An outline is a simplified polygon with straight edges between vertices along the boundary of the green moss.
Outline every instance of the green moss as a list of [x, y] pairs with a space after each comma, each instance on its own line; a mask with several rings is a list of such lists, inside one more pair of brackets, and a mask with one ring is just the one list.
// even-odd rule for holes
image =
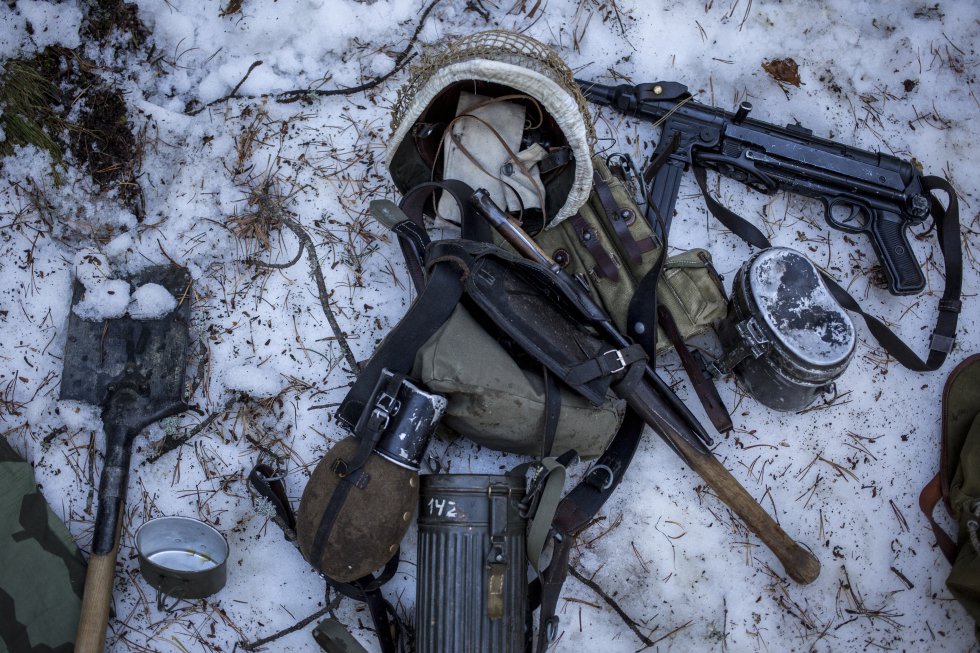
[[0, 121], [6, 138], [0, 142], [0, 155], [5, 156], [12, 154], [15, 145], [33, 145], [48, 151], [56, 161], [61, 161], [61, 148], [50, 135], [62, 123], [51, 107], [58, 102], [57, 88], [38, 71], [36, 62], [21, 60], [9, 60], [0, 66]]

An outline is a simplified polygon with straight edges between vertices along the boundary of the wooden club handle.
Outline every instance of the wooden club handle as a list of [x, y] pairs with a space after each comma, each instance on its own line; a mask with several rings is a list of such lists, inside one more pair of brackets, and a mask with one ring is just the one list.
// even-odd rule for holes
[[747, 491], [711, 453], [697, 450], [679, 431], [684, 427], [682, 422], [649, 385], [641, 382], [625, 398], [627, 402], [681, 457], [694, 471], [698, 473], [728, 507], [739, 516], [748, 528], [760, 538], [779, 560], [790, 577], [801, 584], [808, 584], [819, 576], [820, 564], [816, 557], [791, 538]]
[[723, 502], [737, 514], [751, 531], [756, 534], [781, 562], [786, 573], [795, 581], [802, 584], [812, 583], [818, 577], [821, 566], [816, 557], [789, 536], [779, 525], [713, 455], [697, 452], [685, 439], [673, 443], [691, 468], [701, 476]]

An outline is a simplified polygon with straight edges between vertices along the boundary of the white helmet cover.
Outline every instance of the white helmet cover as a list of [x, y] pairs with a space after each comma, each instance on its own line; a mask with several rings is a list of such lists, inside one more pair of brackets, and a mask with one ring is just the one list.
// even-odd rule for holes
[[435, 98], [448, 87], [456, 83], [475, 80], [507, 86], [534, 98], [558, 125], [572, 152], [574, 160], [574, 178], [566, 200], [558, 212], [550, 221], [549, 228], [575, 214], [587, 200], [591, 191], [593, 174], [591, 146], [595, 138], [584, 100], [573, 79], [571, 72], [552, 50], [529, 37], [504, 31], [492, 30], [471, 35], [455, 41], [433, 54], [423, 55], [421, 64], [414, 66], [412, 77], [399, 93], [392, 119], [393, 134], [386, 151], [386, 163], [390, 166], [398, 148]]

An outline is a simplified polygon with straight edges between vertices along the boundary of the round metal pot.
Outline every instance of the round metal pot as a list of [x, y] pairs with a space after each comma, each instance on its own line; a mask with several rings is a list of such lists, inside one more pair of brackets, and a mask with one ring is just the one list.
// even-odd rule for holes
[[[136, 532], [135, 539], [141, 573], [146, 581], [157, 590], [157, 608], [163, 611], [171, 611], [179, 600], [204, 598], [217, 592], [225, 586], [227, 560], [229, 553], [229, 546], [224, 536], [212, 526], [196, 519], [176, 516], [155, 518], [144, 523]], [[168, 597], [173, 599], [168, 606], [165, 601]]]
[[717, 329], [726, 354], [714, 366], [723, 374], [734, 372], [742, 386], [760, 403], [780, 411], [799, 411], [810, 405], [843, 374], [853, 355], [856, 342], [855, 329], [847, 313], [832, 296], [821, 279], [819, 271], [806, 257], [788, 248], [774, 247], [754, 254], [740, 269], [734, 280], [728, 315]]

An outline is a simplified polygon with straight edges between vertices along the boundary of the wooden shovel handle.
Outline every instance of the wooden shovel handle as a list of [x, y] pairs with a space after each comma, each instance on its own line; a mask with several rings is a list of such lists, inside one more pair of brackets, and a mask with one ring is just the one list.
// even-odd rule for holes
[[122, 520], [119, 519], [115, 533], [115, 540], [110, 552], [104, 555], [92, 554], [89, 559], [83, 594], [79, 624], [76, 634], [75, 653], [104, 653], [106, 633], [112, 600], [113, 582]]
[[685, 428], [679, 417], [660, 399], [652, 388], [645, 383], [637, 383], [633, 392], [625, 397], [630, 406], [677, 452], [693, 471], [697, 472], [729, 508], [738, 515], [749, 529], [758, 536], [780, 561], [788, 575], [797, 582], [804, 584], [814, 581], [820, 573], [820, 564], [816, 557], [791, 538], [781, 527], [711, 453], [697, 450], [681, 433], [680, 429]]

